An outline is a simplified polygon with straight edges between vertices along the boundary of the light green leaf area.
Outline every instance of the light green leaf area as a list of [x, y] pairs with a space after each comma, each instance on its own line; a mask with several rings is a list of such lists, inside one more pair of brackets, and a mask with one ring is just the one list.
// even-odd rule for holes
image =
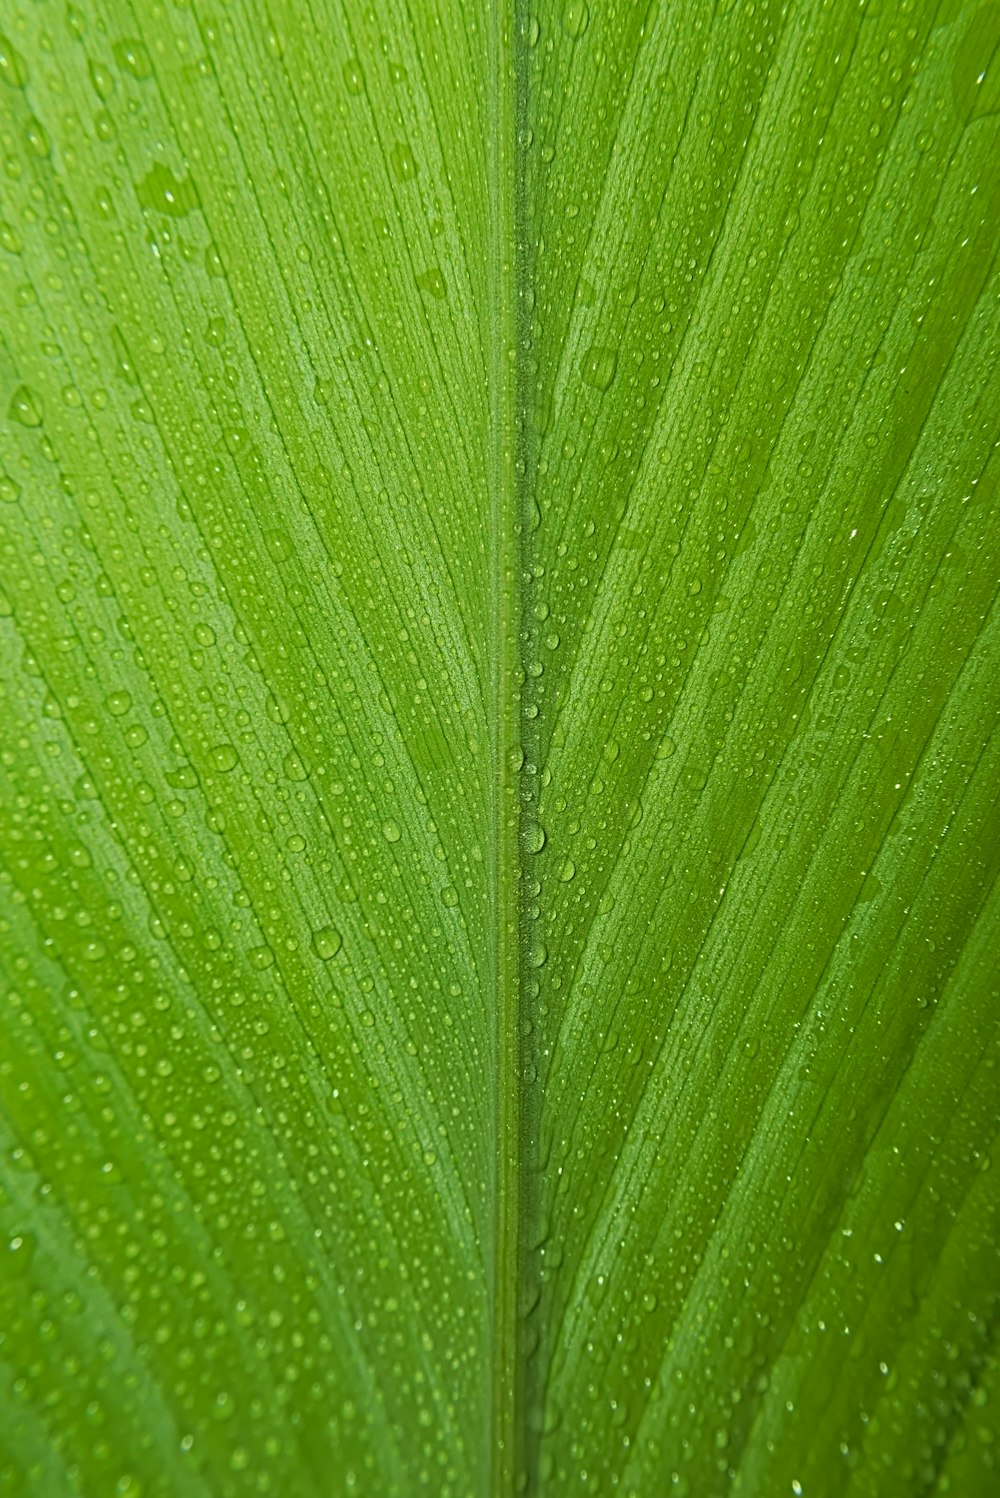
[[23, 1498], [325, 1498], [358, 1495], [990, 1495], [998, 1492], [1000, 796], [998, 558], [1000, 5], [933, 1], [556, 0], [264, 3], [10, 0], [0, 25], [0, 1492]]

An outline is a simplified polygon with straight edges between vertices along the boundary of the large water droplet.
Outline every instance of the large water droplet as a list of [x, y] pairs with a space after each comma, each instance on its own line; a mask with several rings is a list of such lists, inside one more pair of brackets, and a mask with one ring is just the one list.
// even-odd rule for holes
[[315, 931], [312, 938], [312, 945], [315, 953], [322, 961], [327, 961], [333, 958], [340, 950], [342, 946], [342, 938], [340, 933], [334, 926], [327, 926]]
[[609, 388], [615, 376], [617, 365], [617, 354], [614, 348], [604, 345], [593, 345], [586, 352], [581, 362], [580, 371], [583, 382], [591, 388], [604, 392]]
[[15, 391], [11, 399], [8, 411], [9, 418], [27, 428], [37, 428], [42, 424], [43, 414], [40, 402], [33, 392], [27, 386], [22, 384]]

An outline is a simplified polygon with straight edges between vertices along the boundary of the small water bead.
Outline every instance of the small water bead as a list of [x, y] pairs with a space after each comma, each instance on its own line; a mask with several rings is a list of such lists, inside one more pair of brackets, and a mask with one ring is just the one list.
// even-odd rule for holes
[[226, 743], [214, 746], [209, 753], [210, 764], [217, 772], [226, 773], [232, 770], [238, 762], [238, 755], [233, 745]]
[[539, 822], [532, 822], [525, 828], [525, 847], [529, 853], [538, 854], [544, 849], [546, 842], [546, 835], [544, 827]]
[[87, 65], [87, 71], [90, 76], [90, 84], [99, 99], [108, 99], [115, 90], [115, 81], [114, 76], [109, 69], [91, 58]]
[[19, 89], [24, 87], [28, 80], [29, 74], [25, 61], [6, 34], [0, 34], [0, 77], [8, 86]]
[[200, 207], [197, 191], [189, 175], [179, 179], [164, 163], [155, 163], [146, 175], [136, 185], [136, 195], [140, 205], [144, 209], [161, 213], [173, 217], [181, 217]]
[[345, 87], [349, 93], [356, 96], [362, 93], [365, 85], [363, 72], [357, 59], [350, 59], [343, 64], [342, 73]]
[[41, 158], [47, 158], [51, 152], [51, 141], [45, 128], [39, 120], [33, 117], [27, 121], [24, 132], [24, 141], [33, 154]]
[[447, 908], [454, 908], [458, 906], [459, 902], [459, 895], [457, 889], [451, 885], [445, 885], [441, 892], [441, 896], [442, 904]]
[[194, 789], [198, 784], [198, 776], [193, 766], [183, 765], [174, 770], [167, 772], [165, 779], [168, 785], [174, 789]]
[[529, 946], [527, 954], [528, 966], [537, 969], [543, 967], [547, 960], [548, 953], [546, 944], [541, 938], [536, 936], [532, 940]]
[[447, 289], [442, 272], [435, 267], [417, 275], [416, 282], [418, 288], [439, 300], [446, 299]]
[[411, 149], [406, 142], [397, 142], [390, 153], [390, 160], [394, 174], [400, 182], [406, 182], [414, 180], [418, 174], [418, 168]]
[[575, 40], [583, 35], [589, 25], [589, 7], [585, 0], [569, 0], [563, 9], [562, 22], [563, 29], [567, 35]]
[[315, 953], [322, 961], [327, 961], [333, 958], [342, 948], [342, 938], [340, 933], [334, 926], [326, 926], [315, 931], [312, 937], [312, 946]]
[[214, 277], [221, 277], [225, 275], [225, 267], [217, 245], [213, 242], [206, 247], [203, 259], [207, 274]]
[[617, 351], [608, 345], [592, 345], [583, 356], [580, 367], [580, 373], [584, 384], [602, 393], [608, 390], [614, 379], [617, 368]]
[[382, 834], [386, 841], [392, 844], [399, 842], [402, 835], [401, 830], [397, 822], [391, 819], [386, 819], [382, 825]]
[[567, 883], [572, 881], [575, 876], [576, 870], [576, 866], [574, 862], [571, 858], [566, 858], [561, 865], [558, 872], [558, 879], [562, 882]]
[[153, 67], [148, 49], [142, 41], [137, 39], [124, 39], [114, 44], [112, 49], [117, 66], [139, 81], [147, 79], [152, 75]]
[[294, 548], [291, 540], [287, 533], [277, 528], [265, 530], [264, 535], [265, 544], [273, 560], [280, 563], [289, 560], [294, 554]]
[[105, 700], [106, 709], [114, 716], [122, 716], [130, 710], [132, 703], [131, 695], [123, 689], [110, 693]]
[[14, 392], [8, 408], [8, 418], [27, 428], [38, 428], [43, 422], [43, 412], [39, 399], [28, 386], [21, 384]]
[[285, 755], [282, 762], [284, 774], [290, 780], [297, 782], [305, 781], [308, 777], [309, 772], [298, 753], [291, 749]]

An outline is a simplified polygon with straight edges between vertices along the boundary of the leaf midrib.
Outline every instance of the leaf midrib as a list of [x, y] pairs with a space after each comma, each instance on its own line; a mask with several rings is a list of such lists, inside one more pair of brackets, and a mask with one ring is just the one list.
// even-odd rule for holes
[[487, 166], [490, 201], [490, 476], [492, 522], [493, 660], [491, 746], [493, 766], [493, 836], [492, 895], [495, 1124], [493, 1242], [488, 1247], [492, 1369], [488, 1459], [493, 1493], [513, 1492], [521, 1462], [522, 1397], [520, 1392], [519, 1317], [523, 1228], [523, 1126], [521, 1044], [522, 858], [521, 711], [521, 579], [524, 567], [522, 526], [524, 468], [520, 451], [524, 424], [518, 420], [519, 291], [521, 287], [522, 203], [514, 168], [523, 93], [517, 41], [522, 23], [519, 0], [503, 4], [491, 27], [491, 155]]

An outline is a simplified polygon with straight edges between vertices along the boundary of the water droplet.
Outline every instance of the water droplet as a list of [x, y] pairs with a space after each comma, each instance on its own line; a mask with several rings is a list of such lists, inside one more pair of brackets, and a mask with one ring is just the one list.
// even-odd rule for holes
[[359, 62], [355, 59], [350, 59], [343, 64], [342, 74], [347, 92], [353, 95], [360, 95], [364, 89], [364, 76]]
[[130, 710], [132, 704], [132, 700], [129, 693], [123, 690], [119, 690], [109, 694], [105, 701], [106, 709], [114, 716], [122, 716]]
[[574, 862], [571, 858], [566, 858], [561, 865], [558, 872], [558, 877], [561, 882], [571, 882], [575, 876], [576, 870], [576, 866]]
[[413, 180], [418, 175], [418, 168], [409, 145], [399, 141], [393, 147], [390, 156], [390, 160], [393, 171], [399, 181], [405, 182]]
[[327, 926], [315, 931], [312, 938], [312, 944], [314, 952], [321, 960], [326, 961], [331, 960], [342, 948], [342, 938], [340, 933], [334, 926]]
[[136, 195], [142, 209], [180, 218], [200, 206], [197, 192], [190, 176], [178, 179], [164, 163], [155, 163], [143, 179], [136, 184]]
[[166, 773], [165, 778], [167, 784], [174, 789], [194, 789], [199, 783], [197, 773], [193, 766], [186, 764]]
[[439, 300], [445, 299], [448, 291], [441, 271], [436, 267], [417, 275], [416, 282], [418, 288]]
[[458, 906], [459, 902], [459, 897], [457, 889], [451, 885], [445, 885], [441, 892], [441, 899], [444, 906], [448, 908], [454, 908]]
[[266, 701], [265, 708], [267, 716], [274, 724], [285, 724], [290, 720], [291, 714], [290, 706], [285, 699], [277, 695], [270, 695]]
[[37, 428], [42, 424], [43, 414], [40, 402], [33, 392], [27, 386], [22, 384], [14, 391], [8, 410], [8, 418], [27, 428]]
[[1000, 114], [1000, 5], [990, 3], [980, 7], [972, 18], [957, 49], [952, 72], [952, 86], [955, 109], [960, 120], [969, 121], [978, 117]]
[[294, 554], [293, 545], [287, 533], [279, 529], [270, 529], [264, 532], [265, 544], [273, 560], [280, 563], [289, 560]]
[[528, 965], [533, 968], [541, 968], [547, 960], [547, 946], [541, 938], [536, 936], [530, 943], [527, 954]]
[[602, 392], [609, 388], [615, 376], [617, 365], [617, 354], [614, 348], [604, 345], [593, 345], [586, 352], [581, 363], [580, 370], [582, 380], [589, 387]]
[[148, 50], [143, 42], [137, 39], [124, 39], [114, 44], [112, 49], [116, 62], [120, 68], [138, 80], [143, 80], [152, 76], [153, 68]]
[[283, 769], [286, 776], [289, 780], [300, 782], [308, 779], [308, 770], [298, 753], [294, 750], [289, 750], [283, 758]]
[[586, 0], [569, 0], [564, 8], [562, 18], [562, 25], [566, 34], [575, 40], [583, 35], [589, 23], [589, 10]]
[[382, 825], [382, 834], [386, 841], [393, 844], [400, 841], [402, 834], [398, 823], [391, 819], [386, 819]]
[[29, 77], [27, 66], [23, 58], [6, 35], [0, 34], [0, 76], [7, 85], [16, 88], [23, 88]]
[[225, 268], [218, 248], [213, 241], [206, 248], [204, 254], [204, 263], [207, 274], [214, 277], [221, 277], [225, 275]]
[[88, 72], [91, 84], [100, 99], [107, 100], [113, 92], [115, 87], [115, 79], [109, 70], [96, 60], [89, 60], [88, 65]]
[[212, 766], [217, 772], [226, 773], [232, 770], [238, 762], [238, 755], [232, 744], [222, 743], [210, 749], [209, 758]]
[[528, 853], [537, 854], [543, 850], [546, 842], [546, 834], [542, 825], [537, 822], [531, 822], [525, 829], [525, 846]]
[[34, 117], [30, 117], [25, 125], [24, 134], [25, 143], [33, 154], [41, 158], [49, 157], [51, 150], [51, 142], [48, 134], [41, 121]]

